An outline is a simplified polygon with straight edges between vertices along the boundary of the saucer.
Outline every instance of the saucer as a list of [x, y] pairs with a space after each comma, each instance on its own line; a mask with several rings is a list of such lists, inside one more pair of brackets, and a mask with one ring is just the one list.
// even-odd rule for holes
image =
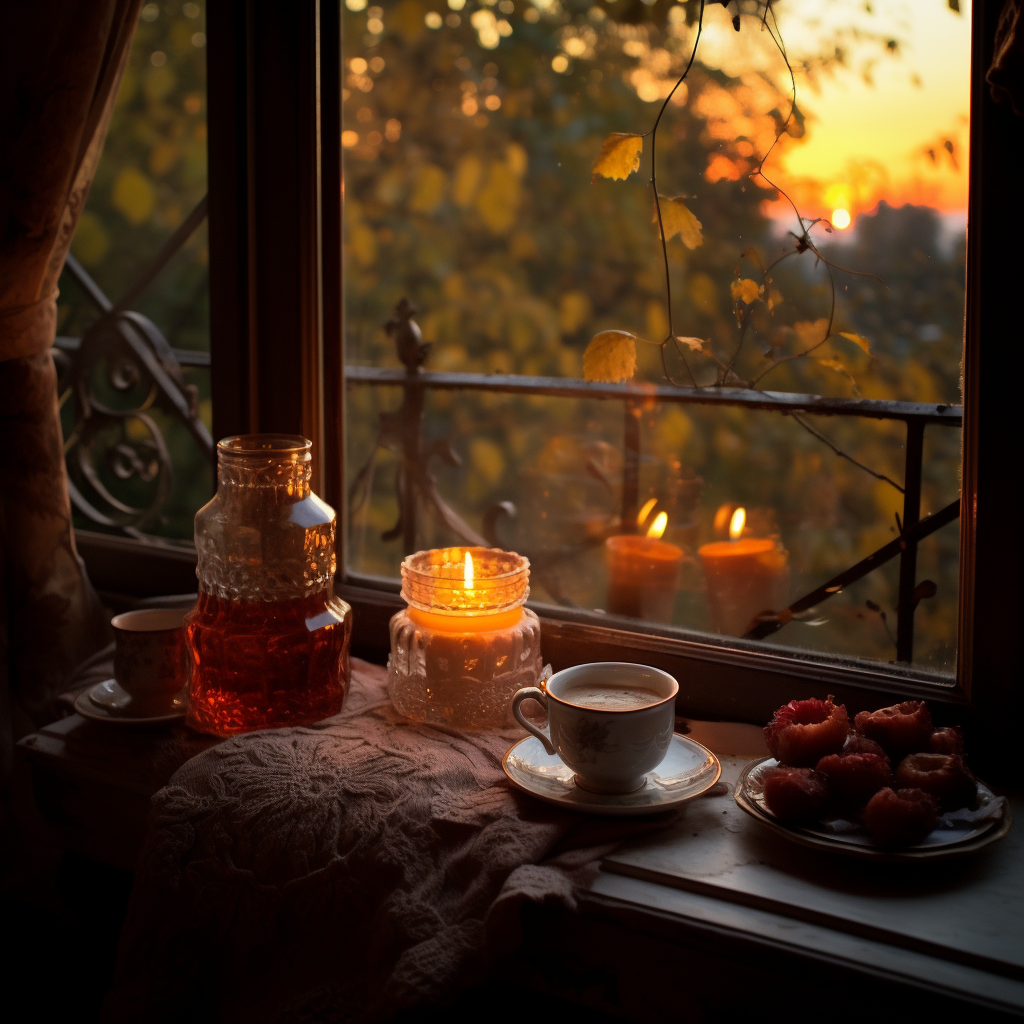
[[177, 721], [185, 716], [186, 709], [183, 695], [174, 698], [170, 709], [162, 713], [154, 715], [140, 715], [131, 711], [132, 699], [118, 684], [115, 680], [111, 679], [97, 684], [80, 693], [74, 703], [75, 711], [84, 717], [95, 721], [112, 722], [131, 725], [154, 725]]
[[702, 794], [715, 785], [721, 773], [720, 763], [712, 752], [688, 737], [674, 733], [666, 756], [657, 769], [647, 774], [644, 786], [631, 794], [595, 794], [576, 785], [573, 772], [555, 755], [548, 755], [539, 740], [532, 735], [516, 743], [504, 756], [502, 765], [506, 775], [516, 787], [542, 800], [573, 811], [607, 815], [640, 815], [667, 811]]

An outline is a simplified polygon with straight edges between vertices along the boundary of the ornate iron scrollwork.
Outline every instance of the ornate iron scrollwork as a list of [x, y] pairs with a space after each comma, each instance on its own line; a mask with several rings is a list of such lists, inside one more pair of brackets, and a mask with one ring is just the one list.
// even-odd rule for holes
[[[177, 421], [185, 427], [207, 459], [212, 461], [214, 448], [211, 435], [199, 416], [197, 388], [186, 383], [178, 358], [159, 328], [143, 314], [121, 308], [141, 290], [136, 282], [119, 305], [112, 304], [72, 255], [65, 266], [101, 313], [80, 339], [60, 338], [53, 354], [58, 373], [58, 392], [62, 412], [72, 403], [73, 417], [65, 417], [65, 452], [70, 496], [75, 511], [93, 523], [137, 538], [154, 530], [174, 490], [175, 468], [165, 437], [166, 424]], [[147, 285], [205, 215], [205, 200], [177, 234], [139, 278]]]

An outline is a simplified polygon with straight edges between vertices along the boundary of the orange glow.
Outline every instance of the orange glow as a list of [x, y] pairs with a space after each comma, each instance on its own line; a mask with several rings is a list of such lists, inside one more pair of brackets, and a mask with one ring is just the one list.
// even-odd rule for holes
[[736, 509], [731, 518], [729, 526], [729, 535], [731, 540], [736, 541], [742, 534], [745, 526], [746, 518], [746, 512], [744, 507], [740, 507]]
[[[901, 4], [884, 0], [872, 5], [823, 4], [820, 0], [789, 0], [780, 14], [780, 28], [795, 63], [798, 104], [808, 120], [806, 136], [782, 139], [766, 166], [766, 174], [784, 190], [807, 216], [829, 217], [836, 230], [848, 227], [833, 211], [846, 210], [852, 227], [859, 215], [874, 212], [882, 199], [895, 208], [907, 203], [929, 206], [945, 214], [966, 212], [968, 120], [970, 89], [971, 0], [961, 0], [958, 13], [950, 5]], [[815, 43], [841, 22], [867, 32], [863, 41], [850, 43], [844, 63], [825, 74], [810, 74], [799, 65], [799, 58], [814, 51]], [[900, 41], [891, 55], [879, 55], [869, 35], [881, 32]], [[782, 198], [765, 205], [765, 212], [785, 223], [792, 219], [792, 207]], [[728, 12], [716, 6], [715, 21], [722, 39], [729, 39]], [[747, 117], [755, 123], [761, 109], [749, 103]]]
[[507, 629], [517, 624], [522, 619], [523, 611], [522, 606], [505, 611], [482, 615], [427, 612], [417, 608], [409, 607], [407, 613], [410, 619], [420, 627], [443, 633], [468, 633], [489, 632]]
[[663, 535], [667, 527], [668, 519], [667, 513], [663, 511], [658, 514], [655, 518], [647, 532], [648, 539], [660, 539]]
[[642, 526], [648, 516], [657, 504], [657, 498], [651, 498], [643, 505], [637, 517], [636, 522], [638, 527]]
[[843, 208], [839, 208], [832, 211], [831, 222], [834, 227], [838, 229], [845, 229], [849, 227], [851, 223], [851, 218], [849, 212]]
[[472, 556], [468, 551], [465, 553], [464, 568], [464, 589], [472, 589], [474, 584], [474, 568]]

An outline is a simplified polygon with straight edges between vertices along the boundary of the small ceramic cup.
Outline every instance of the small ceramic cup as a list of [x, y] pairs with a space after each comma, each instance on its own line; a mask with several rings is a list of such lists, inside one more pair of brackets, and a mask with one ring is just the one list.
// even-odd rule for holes
[[129, 611], [115, 616], [111, 621], [115, 637], [114, 675], [117, 683], [132, 699], [126, 710], [132, 714], [147, 715], [166, 713], [185, 684], [184, 641], [183, 624], [187, 609], [152, 608]]
[[[646, 774], [656, 768], [665, 757], [674, 732], [677, 682], [670, 674], [655, 668], [631, 663], [608, 662], [579, 665], [556, 673], [548, 679], [543, 689], [532, 687], [522, 688], [513, 696], [513, 714], [519, 723], [540, 740], [549, 754], [557, 754], [574, 773], [576, 784], [596, 793], [621, 794], [637, 791], [646, 783]], [[609, 687], [657, 694], [655, 702], [639, 707], [623, 708], [591, 707], [569, 700], [567, 690], [579, 695], [581, 686]], [[548, 712], [547, 732], [523, 717], [520, 705], [527, 699], [537, 700]]]

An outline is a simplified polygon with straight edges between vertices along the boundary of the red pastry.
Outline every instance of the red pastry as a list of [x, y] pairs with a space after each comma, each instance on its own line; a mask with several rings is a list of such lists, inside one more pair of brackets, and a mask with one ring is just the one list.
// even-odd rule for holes
[[928, 741], [927, 748], [930, 752], [946, 754], [962, 754], [964, 749], [961, 730], [957, 727], [944, 727], [934, 729]]
[[897, 767], [895, 773], [896, 784], [903, 787], [913, 787], [929, 793], [942, 809], [952, 809], [967, 806], [973, 803], [977, 793], [977, 783], [966, 768], [959, 754], [919, 753], [910, 755], [903, 759]]
[[764, 774], [763, 787], [765, 801], [769, 809], [779, 820], [789, 823], [818, 817], [827, 805], [830, 795], [828, 780], [813, 769], [778, 766], [767, 770]]
[[930, 795], [919, 789], [900, 789], [896, 791], [887, 787], [879, 790], [870, 800], [864, 810], [862, 817], [864, 825], [880, 845], [893, 847], [917, 844], [929, 834], [937, 822], [938, 812], [934, 799]]
[[888, 757], [880, 744], [856, 732], [850, 732], [842, 749], [842, 754], [851, 754], [858, 753], [879, 755], [885, 757], [888, 762]]
[[812, 767], [824, 756], [841, 750], [850, 729], [845, 705], [835, 705], [831, 698], [824, 701], [818, 699], [794, 700], [778, 709], [764, 731], [766, 743], [771, 754], [783, 765], [801, 767]]
[[909, 701], [871, 712], [859, 712], [854, 719], [857, 731], [879, 743], [894, 761], [908, 754], [926, 749], [932, 732], [931, 714], [923, 701]]
[[892, 779], [888, 757], [873, 753], [829, 754], [819, 761], [816, 770], [827, 777], [836, 796], [847, 806], [859, 809], [881, 788], [891, 785]]

